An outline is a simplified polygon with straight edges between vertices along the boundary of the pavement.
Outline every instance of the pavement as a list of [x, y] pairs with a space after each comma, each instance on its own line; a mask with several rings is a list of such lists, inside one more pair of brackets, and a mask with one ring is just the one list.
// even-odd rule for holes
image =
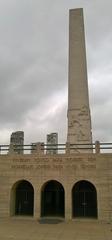
[[112, 224], [108, 223], [100, 222], [97, 220], [86, 219], [82, 219], [72, 220], [67, 222], [63, 221], [60, 219], [53, 219], [55, 220], [49, 219], [45, 219], [38, 221], [31, 218], [27, 218], [23, 217], [21, 218], [17, 217], [19, 218], [12, 218], [6, 219], [1, 218], [0, 221], [0, 240], [53, 240], [112, 240]]

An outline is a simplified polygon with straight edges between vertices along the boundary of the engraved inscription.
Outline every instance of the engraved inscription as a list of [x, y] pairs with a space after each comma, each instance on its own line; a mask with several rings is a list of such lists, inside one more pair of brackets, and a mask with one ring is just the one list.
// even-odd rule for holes
[[59, 164], [52, 164], [54, 165], [46, 164], [42, 165], [42, 164], [35, 165], [17, 164], [11, 165], [11, 168], [14, 169], [21, 170], [19, 169], [32, 170], [49, 170], [56, 171], [56, 170], [58, 171], [64, 169], [72, 170], [76, 170], [80, 168], [85, 170], [94, 169], [96, 168], [96, 165], [92, 163], [89, 163], [89, 165], [86, 161], [86, 163], [82, 163], [80, 162], [76, 164], [72, 162], [73, 163], [65, 165]]

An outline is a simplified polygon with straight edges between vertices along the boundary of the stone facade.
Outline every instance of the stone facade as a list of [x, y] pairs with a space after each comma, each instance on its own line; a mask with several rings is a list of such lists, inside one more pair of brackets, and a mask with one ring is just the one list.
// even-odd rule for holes
[[54, 180], [58, 182], [63, 186], [65, 194], [65, 209], [64, 216], [66, 220], [75, 219], [75, 216], [73, 216], [73, 212], [72, 191], [73, 187], [77, 182], [82, 181], [87, 181], [93, 184], [96, 190], [97, 196], [97, 220], [111, 221], [112, 217], [112, 193], [112, 154], [83, 154], [73, 154], [69, 155], [65, 154], [52, 155], [40, 155], [36, 154], [18, 155], [20, 154], [0, 155], [0, 177], [1, 181], [0, 188], [0, 216], [3, 217], [15, 216], [15, 204], [16, 198], [15, 187], [18, 182], [25, 180], [32, 184], [34, 191], [34, 210], [32, 216], [37, 219], [41, 217], [41, 213], [42, 189], [45, 184], [50, 181]]

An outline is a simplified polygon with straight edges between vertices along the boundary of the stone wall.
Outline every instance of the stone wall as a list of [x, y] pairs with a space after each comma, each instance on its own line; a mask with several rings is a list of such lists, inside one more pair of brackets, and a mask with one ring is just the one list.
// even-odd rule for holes
[[25, 180], [29, 181], [32, 185], [34, 189], [34, 218], [40, 218], [41, 204], [41, 192], [43, 185], [47, 182], [51, 180], [55, 180], [62, 184], [65, 191], [65, 220], [72, 219], [72, 189], [75, 183], [81, 180], [85, 180], [91, 182], [95, 187], [97, 192], [98, 220], [111, 221], [112, 215], [112, 154], [88, 154], [71, 154], [70, 155], [64, 154], [52, 155], [54, 156], [46, 155], [42, 155], [38, 156], [37, 154], [17, 155], [18, 154], [6, 155], [1, 155], [0, 158], [0, 216], [5, 217], [14, 216], [14, 210], [15, 200], [12, 196], [14, 186], [17, 182], [21, 180]]

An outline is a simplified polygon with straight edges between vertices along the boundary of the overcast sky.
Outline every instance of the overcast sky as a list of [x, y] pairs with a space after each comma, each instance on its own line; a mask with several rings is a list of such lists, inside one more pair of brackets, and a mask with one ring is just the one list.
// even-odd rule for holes
[[84, 9], [85, 32], [87, 56], [89, 91], [93, 133], [93, 139], [103, 141], [112, 141], [112, 0], [59, 0], [55, 1], [51, 0], [0, 0], [0, 144], [9, 143], [11, 131], [23, 130], [25, 134], [25, 142], [28, 143], [42, 141], [46, 142], [46, 133], [59, 132], [59, 142], [66, 142], [67, 122], [67, 92], [68, 70], [68, 20], [69, 9], [80, 7]]

